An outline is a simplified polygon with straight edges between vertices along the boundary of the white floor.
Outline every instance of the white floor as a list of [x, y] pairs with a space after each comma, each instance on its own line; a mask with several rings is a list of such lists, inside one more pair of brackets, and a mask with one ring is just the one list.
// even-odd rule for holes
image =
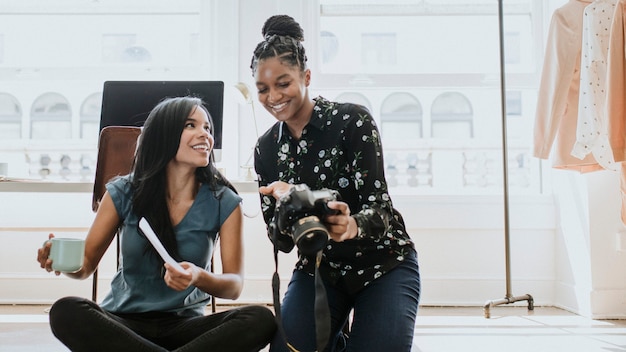
[[[412, 352], [465, 352], [469, 351], [496, 352], [626, 352], [626, 320], [594, 320], [583, 317], [553, 307], [535, 307], [535, 311], [528, 311], [525, 307], [499, 306], [490, 309], [490, 319], [485, 318], [481, 307], [421, 307], [416, 324], [414, 343]], [[68, 350], [57, 341], [51, 333], [47, 321], [46, 306], [0, 306], [0, 351], [5, 352], [27, 351], [64, 352]]]
[[555, 308], [536, 307], [534, 311], [529, 312], [526, 308], [508, 307], [491, 308], [491, 319], [485, 319], [481, 308], [422, 308], [416, 326], [413, 351], [430, 352], [478, 351], [491, 352], [502, 351], [513, 352], [626, 352], [626, 320], [603, 321], [586, 318]]

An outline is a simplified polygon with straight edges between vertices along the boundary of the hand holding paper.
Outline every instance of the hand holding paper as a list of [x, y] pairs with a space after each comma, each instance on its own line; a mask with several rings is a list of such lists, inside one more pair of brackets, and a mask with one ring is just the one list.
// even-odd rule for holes
[[153, 246], [165, 262], [169, 264], [176, 270], [183, 274], [187, 274], [186, 270], [177, 262], [171, 257], [162, 244], [145, 218], [141, 218], [139, 222], [139, 227], [142, 231], [146, 237], [152, 244]]

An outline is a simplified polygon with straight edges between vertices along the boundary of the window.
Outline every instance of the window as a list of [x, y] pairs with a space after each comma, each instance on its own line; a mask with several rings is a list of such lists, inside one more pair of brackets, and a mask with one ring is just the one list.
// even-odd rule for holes
[[105, 63], [121, 63], [144, 62], [149, 62], [152, 56], [150, 52], [145, 48], [137, 44], [137, 35], [133, 34], [104, 34], [102, 37], [102, 61]]
[[522, 116], [522, 91], [506, 91], [506, 110], [507, 116]]
[[199, 33], [191, 33], [189, 37], [190, 37], [189, 46], [190, 58], [191, 62], [197, 62], [202, 59], [200, 48], [201, 46], [201, 41]]
[[0, 93], [0, 140], [15, 139], [19, 139], [21, 136], [21, 127], [22, 111], [19, 103], [15, 97], [7, 93]]
[[367, 97], [359, 93], [347, 92], [341, 94], [335, 98], [336, 101], [341, 102], [345, 102], [362, 105], [363, 106], [368, 109], [371, 113], [373, 113], [371, 104]]
[[505, 32], [504, 35], [505, 51], [504, 49], [505, 57], [505, 64], [521, 64], [521, 42], [520, 33], [516, 32]]
[[[205, 1], [193, 0], [176, 2], [168, 1], [136, 0], [131, 3], [114, 1], [49, 0], [34, 7], [20, 0], [6, 0], [11, 11], [0, 12], [0, 91], [9, 95], [0, 95], [0, 153], [15, 162], [11, 169], [17, 177], [46, 178], [50, 180], [92, 180], [98, 139], [101, 100], [100, 94], [105, 80], [222, 80], [227, 84], [236, 79], [237, 49], [236, 41], [221, 33], [235, 33], [238, 26], [234, 3], [228, 2], [211, 5]], [[230, 171], [239, 169], [234, 162], [224, 167]], [[229, 150], [235, 150], [236, 142], [227, 141]], [[225, 110], [229, 103], [225, 101]]]
[[436, 138], [464, 139], [473, 138], [474, 133], [473, 128], [473, 115], [471, 103], [464, 95], [456, 92], [447, 92], [440, 95], [434, 100], [431, 110], [431, 137]]
[[152, 56], [149, 50], [141, 46], [135, 45], [126, 48], [122, 51], [121, 62], [151, 62]]
[[338, 49], [338, 39], [333, 33], [328, 31], [322, 30], [320, 34], [320, 45], [322, 58], [322, 62], [325, 64], [330, 63], [334, 60], [337, 55]]
[[381, 109], [381, 132], [384, 143], [390, 147], [411, 144], [411, 142], [423, 137], [422, 116], [423, 114], [421, 105], [417, 99], [412, 95], [408, 93], [392, 93], [383, 101]]
[[[443, 191], [464, 193], [472, 190], [450, 187], [443, 178], [439, 165], [462, 167], [463, 152], [497, 155], [501, 149], [500, 140], [499, 48], [497, 2], [490, 0], [318, 0], [297, 2], [287, 8], [304, 27], [309, 64], [314, 74], [310, 91], [368, 107], [379, 124], [388, 151], [398, 156], [398, 188], [410, 183], [405, 170], [421, 169], [416, 160], [428, 160], [429, 179], [433, 195]], [[248, 37], [248, 23], [262, 23], [266, 15], [259, 4], [242, 9], [234, 2], [189, 0], [178, 2], [142, 0], [106, 3], [101, 1], [55, 0], [44, 2], [36, 9], [23, 2], [11, 0], [14, 12], [0, 15], [0, 64], [3, 76], [1, 91], [12, 95], [20, 112], [1, 117], [2, 121], [12, 120], [12, 132], [4, 128], [0, 133], [22, 134], [18, 143], [0, 141], [0, 148], [24, 151], [32, 146], [30, 138], [44, 140], [55, 164], [61, 154], [69, 154], [75, 171], [82, 154], [93, 154], [96, 144], [95, 121], [99, 99], [88, 94], [100, 90], [104, 81], [112, 79], [145, 80], [171, 80], [220, 79], [228, 86], [249, 78], [248, 66], [253, 43], [259, 42], [259, 27]], [[549, 10], [557, 1], [544, 4], [539, 0], [512, 0], [504, 2], [505, 16], [507, 111], [511, 118], [509, 146], [512, 155], [522, 155], [524, 169], [532, 174], [530, 188], [539, 189], [538, 164], [528, 153], [534, 101], [538, 84], [543, 37]], [[249, 156], [249, 140], [226, 140], [226, 150], [240, 156], [222, 160], [229, 176], [239, 176], [238, 171]], [[240, 119], [226, 120], [226, 129], [251, 128]], [[460, 111], [446, 105], [444, 97], [450, 93], [459, 94], [450, 100]], [[225, 109], [237, 110], [236, 105], [225, 96]], [[454, 134], [465, 137], [444, 138], [443, 134]], [[456, 126], [449, 121], [445, 118], [459, 120]], [[46, 28], [46, 36], [41, 36], [40, 28]]]
[[0, 64], [4, 62], [4, 35], [2, 34], [0, 34]]
[[83, 103], [80, 110], [80, 139], [97, 140], [99, 135], [100, 116], [102, 101], [102, 91], [97, 93], [94, 93], [87, 97]]
[[397, 46], [396, 33], [362, 33], [362, 45], [361, 43], [362, 52], [361, 61], [364, 67], [375, 67], [379, 65], [390, 66], [395, 65], [397, 60], [396, 58]]
[[68, 139], [72, 137], [72, 130], [70, 105], [67, 99], [58, 93], [45, 93], [36, 99], [32, 106], [31, 115], [31, 139]]
[[[387, 166], [392, 174], [390, 186], [431, 194], [480, 194], [502, 192], [501, 150], [502, 100], [500, 90], [500, 33], [497, 2], [490, 0], [366, 0], [320, 0], [319, 39], [320, 57], [314, 64], [316, 90], [321, 92], [342, 90], [360, 94], [372, 103], [374, 116], [378, 113]], [[531, 182], [509, 183], [512, 191], [540, 191], [540, 161], [531, 157], [527, 146], [532, 142], [533, 100], [526, 98], [535, 96], [541, 66], [542, 34], [548, 9], [537, 0], [512, 0], [504, 2], [504, 56], [507, 91], [506, 108], [508, 117], [515, 118], [508, 134], [509, 165], [520, 165], [517, 160], [524, 160], [523, 167]]]

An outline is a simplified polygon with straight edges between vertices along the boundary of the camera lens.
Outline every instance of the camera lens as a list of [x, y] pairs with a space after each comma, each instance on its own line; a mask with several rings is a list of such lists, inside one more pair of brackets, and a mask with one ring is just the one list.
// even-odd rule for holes
[[294, 242], [297, 246], [301, 253], [308, 256], [315, 255], [318, 251], [322, 249], [329, 239], [329, 235], [326, 227], [322, 224], [317, 216], [311, 215], [297, 220], [294, 224], [292, 234]]

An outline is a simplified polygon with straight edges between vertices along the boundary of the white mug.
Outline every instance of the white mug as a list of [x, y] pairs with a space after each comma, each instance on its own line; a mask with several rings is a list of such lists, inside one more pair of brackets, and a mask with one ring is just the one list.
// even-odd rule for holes
[[54, 271], [65, 272], [75, 272], [81, 269], [83, 264], [85, 243], [84, 239], [68, 238], [55, 238], [50, 239], [43, 244], [50, 242], [51, 244], [49, 258], [52, 259], [52, 268]]

